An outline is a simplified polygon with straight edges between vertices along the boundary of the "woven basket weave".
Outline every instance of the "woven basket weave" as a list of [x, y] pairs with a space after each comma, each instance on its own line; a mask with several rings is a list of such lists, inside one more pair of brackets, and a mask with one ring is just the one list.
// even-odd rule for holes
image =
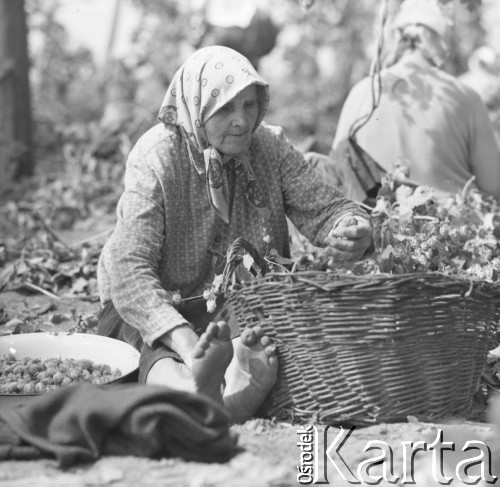
[[272, 273], [253, 281], [241, 283], [241, 288], [230, 293], [229, 302], [242, 328], [260, 324], [277, 345], [280, 363], [279, 381], [267, 401], [266, 413], [281, 420], [310, 420], [327, 424], [347, 423], [359, 425], [404, 420], [411, 415], [423, 420], [434, 420], [454, 416], [466, 417], [469, 413], [485, 362], [490, 340], [500, 316], [500, 286], [483, 281], [471, 282], [434, 273], [394, 275], [343, 276], [318, 271], [303, 271], [292, 273]]

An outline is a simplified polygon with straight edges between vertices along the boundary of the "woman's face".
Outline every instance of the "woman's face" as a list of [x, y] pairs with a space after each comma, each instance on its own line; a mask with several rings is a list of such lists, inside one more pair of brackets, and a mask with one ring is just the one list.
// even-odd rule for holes
[[205, 128], [206, 134], [209, 144], [216, 148], [222, 154], [234, 156], [244, 153], [250, 145], [251, 137], [259, 112], [257, 88], [255, 85], [250, 85], [239, 94], [211, 116], [205, 123]]

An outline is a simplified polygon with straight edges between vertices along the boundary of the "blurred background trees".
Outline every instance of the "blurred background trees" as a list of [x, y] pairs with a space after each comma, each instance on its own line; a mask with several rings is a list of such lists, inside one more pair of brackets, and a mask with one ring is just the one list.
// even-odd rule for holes
[[[241, 17], [244, 5], [248, 15], [246, 20], [238, 19], [239, 25], [230, 25], [228, 14], [217, 19], [217, 0], [99, 0], [112, 5], [114, 10], [106, 27], [108, 36], [102, 42], [103, 54], [99, 60], [88, 46], [74, 42], [70, 25], [59, 15], [63, 7], [68, 7], [69, 0], [25, 0], [29, 39], [31, 95], [8, 95], [8, 89], [26, 90], [26, 83], [20, 79], [7, 87], [9, 59], [14, 58], [22, 73], [27, 67], [22, 59], [22, 21], [13, 39], [10, 19], [14, 19], [13, 6], [23, 20], [22, 0], [0, 0], [0, 97], [3, 112], [15, 98], [20, 104], [15, 113], [30, 113], [29, 101], [32, 100], [33, 131], [26, 117], [17, 137], [23, 147], [28, 148], [33, 135], [39, 169], [46, 167], [44, 161], [64, 166], [70, 160], [93, 170], [110, 162], [122, 164], [129, 148], [146, 129], [154, 124], [158, 108], [172, 75], [193, 50], [206, 44], [225, 43], [241, 50], [252, 59], [271, 86], [271, 106], [266, 121], [284, 126], [287, 134], [298, 147], [328, 153], [342, 104], [351, 86], [368, 72], [375, 53], [380, 29], [381, 7], [385, 4], [390, 19], [401, 0], [261, 0], [237, 2]], [[456, 46], [448, 71], [458, 75], [467, 70], [467, 58], [478, 46], [495, 41], [491, 11], [495, 0], [441, 0], [455, 20]], [[134, 22], [125, 49], [116, 55], [117, 31], [125, 18], [122, 10], [126, 6]], [[28, 173], [32, 165], [26, 151], [17, 161], [11, 175]], [[10, 145], [0, 140], [0, 167], [7, 167], [5, 152]], [[86, 24], [89, 38], [94, 37], [98, 18]], [[2, 116], [0, 138], [10, 133]]]
[[14, 177], [30, 175], [33, 169], [32, 144], [31, 107], [28, 73], [27, 27], [23, 1], [0, 0], [0, 145], [0, 172], [4, 184], [0, 183], [0, 188]]

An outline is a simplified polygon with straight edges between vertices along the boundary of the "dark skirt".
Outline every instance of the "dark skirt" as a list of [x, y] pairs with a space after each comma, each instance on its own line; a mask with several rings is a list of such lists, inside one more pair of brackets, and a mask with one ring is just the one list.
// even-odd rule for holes
[[[144, 383], [149, 371], [156, 361], [165, 358], [171, 358], [182, 363], [181, 357], [174, 351], [157, 340], [151, 347], [144, 343], [138, 330], [124, 321], [115, 308], [112, 302], [108, 301], [97, 315], [98, 323], [97, 334], [117, 339], [128, 343], [140, 352], [139, 371], [138, 381]], [[238, 324], [226, 303], [220, 304], [215, 313], [209, 314], [206, 309], [206, 302], [202, 297], [183, 304], [177, 309], [193, 327], [195, 332], [200, 336], [206, 329], [210, 322], [222, 320], [228, 322], [231, 330], [231, 338], [239, 337], [240, 333]]]

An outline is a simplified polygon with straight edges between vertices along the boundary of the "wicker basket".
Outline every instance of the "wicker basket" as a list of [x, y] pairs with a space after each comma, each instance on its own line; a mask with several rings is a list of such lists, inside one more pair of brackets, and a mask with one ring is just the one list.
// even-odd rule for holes
[[500, 286], [483, 281], [473, 282], [433, 273], [394, 275], [342, 276], [320, 271], [303, 271], [292, 273], [271, 273], [252, 281], [242, 283], [240, 289], [229, 293], [229, 303], [242, 327], [260, 324], [276, 343], [280, 361], [280, 371], [277, 385], [269, 397], [265, 408], [266, 414], [281, 420], [310, 420], [327, 424], [365, 424], [405, 420], [409, 414], [423, 420], [435, 420], [453, 416], [467, 417], [472, 407], [473, 396], [478, 386], [488, 350], [488, 344], [500, 315]]

